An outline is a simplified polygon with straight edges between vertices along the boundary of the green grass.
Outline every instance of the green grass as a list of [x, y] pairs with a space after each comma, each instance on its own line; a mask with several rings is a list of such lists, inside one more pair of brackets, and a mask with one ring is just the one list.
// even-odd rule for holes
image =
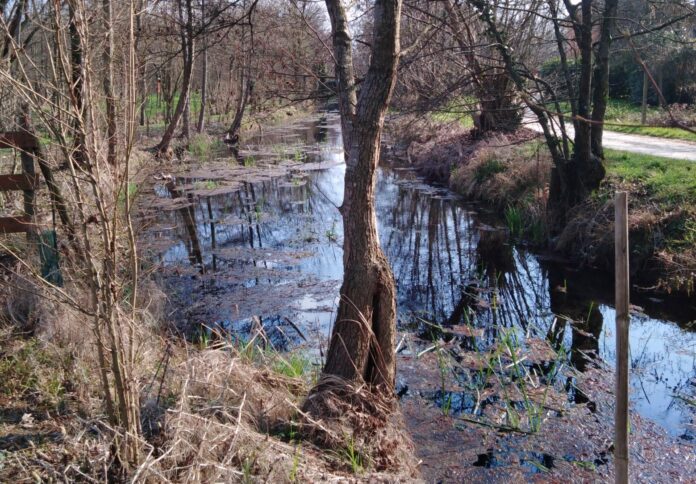
[[[166, 110], [166, 103], [163, 96], [159, 100], [159, 102], [156, 94], [149, 94], [145, 102], [145, 116], [151, 119], [163, 118]], [[190, 93], [190, 108], [191, 118], [194, 120], [200, 110], [201, 102], [200, 92], [192, 91]], [[178, 102], [179, 96], [179, 92], [173, 94], [172, 105], [172, 113]]]
[[[696, 161], [676, 160], [609, 150], [605, 150], [607, 171], [609, 177], [636, 184], [640, 187], [632, 194], [637, 204], [645, 207], [657, 205], [664, 214], [661, 221], [663, 242], [661, 247], [669, 251], [682, 254], [692, 253], [696, 244], [696, 222], [692, 216], [696, 211]], [[605, 190], [599, 192], [597, 196], [608, 196], [612, 195]], [[647, 250], [652, 250], [649, 244]]]
[[[641, 111], [641, 106], [637, 105], [625, 100], [615, 99], [610, 99], [607, 104], [607, 108], [605, 116], [605, 120], [608, 122], [629, 122], [640, 121]], [[647, 106], [647, 116], [658, 114], [661, 110], [660, 108], [652, 106]]]
[[30, 396], [38, 403], [56, 404], [62, 399], [65, 389], [63, 385], [64, 381], [64, 376], [61, 366], [63, 362], [58, 360], [45, 349], [38, 340], [32, 339], [11, 354], [5, 355], [0, 358], [0, 394], [14, 399]]
[[476, 100], [472, 97], [465, 96], [461, 98], [451, 101], [441, 109], [430, 114], [431, 119], [436, 122], [447, 123], [455, 121], [458, 121], [463, 128], [472, 128], [474, 125], [472, 114], [478, 107]]
[[683, 140], [696, 142], [696, 134], [684, 130], [680, 128], [672, 127], [633, 126], [606, 125], [606, 130], [611, 131], [650, 136], [663, 138]]
[[200, 160], [210, 160], [216, 152], [220, 150], [222, 146], [222, 142], [220, 140], [205, 134], [195, 134], [189, 139], [189, 143], [188, 145], [190, 153], [196, 158]]
[[273, 366], [274, 371], [279, 374], [292, 378], [303, 378], [307, 372], [311, 369], [311, 363], [305, 356], [299, 353], [293, 353], [284, 357], [279, 355]]
[[513, 205], [509, 205], [505, 210], [505, 218], [510, 234], [512, 238], [520, 238], [524, 231], [524, 216], [521, 209]]
[[679, 160], [611, 150], [605, 150], [607, 174], [629, 182], [638, 183], [645, 187], [650, 198], [661, 205], [666, 207], [685, 204], [696, 205], [696, 162], [685, 160]]
[[346, 438], [346, 444], [344, 449], [340, 449], [338, 452], [339, 457], [349, 465], [353, 474], [357, 475], [362, 474], [365, 468], [366, 459], [362, 452], [357, 447], [353, 437], [351, 436]]

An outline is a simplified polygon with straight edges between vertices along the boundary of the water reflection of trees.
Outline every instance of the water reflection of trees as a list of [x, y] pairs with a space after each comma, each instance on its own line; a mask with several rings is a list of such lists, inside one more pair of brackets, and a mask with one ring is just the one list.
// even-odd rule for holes
[[[425, 187], [403, 184], [395, 194], [393, 203], [382, 203], [380, 215], [384, 248], [390, 259], [398, 286], [400, 308], [433, 322], [444, 325], [473, 324], [484, 329], [484, 342], [494, 344], [500, 328], [519, 327], [526, 336], [549, 339], [558, 350], [562, 344], [572, 348], [571, 357], [572, 363], [583, 369], [588, 359], [583, 355], [596, 354], [603, 319], [597, 306], [590, 308], [587, 301], [570, 299], [562, 290], [562, 275], [545, 270], [532, 255], [509, 244], [505, 230], [488, 225], [459, 202]], [[395, 173], [386, 170], [377, 189], [380, 194], [400, 180]], [[566, 335], [566, 327], [570, 328], [571, 334]], [[575, 321], [567, 326], [567, 319]]]
[[[557, 350], [564, 344], [571, 347], [571, 363], [583, 369], [589, 354], [596, 354], [603, 319], [596, 304], [592, 309], [582, 298], [573, 299], [563, 290], [564, 282], [562, 274], [542, 268], [534, 257], [510, 245], [504, 230], [488, 225], [457, 201], [425, 187], [415, 188], [411, 184], [399, 185], [397, 174], [385, 170], [377, 188], [379, 195], [378, 205], [383, 241], [398, 284], [400, 309], [417, 313], [424, 318], [445, 325], [471, 323], [484, 329], [484, 342], [494, 344], [500, 327], [519, 327], [528, 335], [548, 339]], [[224, 260], [217, 256], [217, 249], [233, 246], [246, 246], [252, 248], [285, 248], [289, 245], [311, 243], [323, 235], [330, 220], [336, 216], [336, 209], [324, 194], [317, 193], [317, 184], [337, 198], [332, 178], [317, 174], [309, 176], [309, 183], [294, 186], [282, 178], [244, 185], [235, 193], [192, 200], [177, 212], [179, 217], [178, 230], [191, 264], [215, 271], [223, 267], [228, 270], [243, 270], [244, 266], [257, 266], [258, 261]], [[304, 226], [310, 227], [308, 235], [297, 240], [297, 231]], [[566, 319], [574, 321], [568, 334]]]

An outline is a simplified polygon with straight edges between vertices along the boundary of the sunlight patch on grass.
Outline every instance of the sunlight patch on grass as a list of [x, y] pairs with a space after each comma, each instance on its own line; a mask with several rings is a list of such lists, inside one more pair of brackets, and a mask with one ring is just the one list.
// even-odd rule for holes
[[684, 140], [696, 142], [696, 134], [690, 132], [680, 128], [672, 127], [633, 126], [607, 125], [606, 130], [611, 131], [632, 134], [643, 135], [663, 138]]
[[646, 187], [649, 196], [661, 205], [686, 204], [696, 205], [696, 163], [688, 160], [678, 160], [612, 150], [605, 150], [607, 173], [611, 176], [616, 176], [626, 181], [639, 183]]
[[476, 100], [472, 97], [465, 96], [459, 99], [453, 100], [449, 102], [439, 110], [433, 112], [429, 115], [433, 121], [443, 123], [458, 121], [461, 126], [465, 128], [470, 128], [474, 127], [473, 115], [478, 108]]

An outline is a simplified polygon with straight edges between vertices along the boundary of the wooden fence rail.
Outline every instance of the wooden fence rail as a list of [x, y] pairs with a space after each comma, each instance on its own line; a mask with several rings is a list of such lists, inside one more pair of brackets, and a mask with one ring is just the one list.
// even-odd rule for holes
[[16, 149], [20, 151], [22, 170], [22, 174], [10, 174], [0, 175], [0, 191], [22, 191], [24, 196], [24, 211], [23, 215], [0, 217], [0, 232], [5, 234], [12, 233], [26, 232], [29, 238], [36, 233], [37, 227], [34, 219], [36, 198], [35, 191], [38, 187], [39, 181], [35, 169], [35, 159], [39, 146], [38, 140], [30, 133], [20, 131], [0, 133], [0, 149]]

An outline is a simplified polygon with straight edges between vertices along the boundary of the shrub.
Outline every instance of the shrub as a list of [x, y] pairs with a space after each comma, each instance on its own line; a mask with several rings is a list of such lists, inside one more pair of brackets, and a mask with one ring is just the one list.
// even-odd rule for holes
[[475, 179], [477, 183], [482, 183], [490, 179], [496, 174], [504, 172], [506, 169], [506, 164], [495, 158], [491, 158], [486, 160], [481, 164], [476, 167], [475, 172]]

